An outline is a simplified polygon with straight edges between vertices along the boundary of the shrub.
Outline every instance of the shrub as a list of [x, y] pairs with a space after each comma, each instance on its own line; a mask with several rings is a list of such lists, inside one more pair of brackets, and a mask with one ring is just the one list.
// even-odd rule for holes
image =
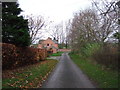
[[118, 56], [119, 52], [118, 54], [118, 48], [113, 46], [114, 45], [112, 45], [108, 44], [110, 45], [105, 45], [101, 46], [101, 48], [94, 53], [93, 56], [94, 60], [98, 62], [96, 63], [102, 64], [107, 67], [114, 69], [118, 69], [118, 58], [119, 54]]
[[27, 47], [25, 48], [18, 47], [16, 51], [17, 55], [18, 53], [17, 59], [15, 64], [17, 64], [17, 66], [29, 65], [30, 64], [37, 63], [39, 59], [38, 57], [37, 59], [37, 55], [35, 54], [37, 54], [37, 50], [36, 49]]
[[27, 65], [36, 63], [42, 60], [46, 60], [45, 59], [47, 56], [47, 51], [46, 49], [42, 49], [27, 47], [16, 47], [15, 45], [3, 43], [2, 46], [2, 66], [3, 70], [5, 69], [9, 69], [17, 67], [19, 67]]
[[97, 43], [89, 43], [87, 44], [83, 47], [81, 49], [81, 54], [86, 57], [89, 57], [93, 55], [93, 53], [97, 51], [100, 47], [101, 46]]
[[108, 68], [114, 69], [118, 69], [118, 55], [119, 57], [118, 47], [114, 44], [115, 45], [106, 43], [104, 44], [93, 43], [89, 43], [87, 44], [83, 47], [81, 48], [80, 53], [83, 57], [88, 58], [90, 57], [91, 58], [97, 63], [102, 65]]
[[[47, 56], [47, 50], [45, 49], [38, 49], [38, 54], [39, 60], [45, 60], [45, 59]], [[44, 52], [44, 53], [43, 54], [43, 52]]]
[[10, 45], [3, 43], [2, 46], [2, 66], [3, 70], [4, 68], [8, 68], [7, 69], [13, 66], [16, 60], [17, 55], [16, 50], [16, 49], [15, 45], [9, 44]]

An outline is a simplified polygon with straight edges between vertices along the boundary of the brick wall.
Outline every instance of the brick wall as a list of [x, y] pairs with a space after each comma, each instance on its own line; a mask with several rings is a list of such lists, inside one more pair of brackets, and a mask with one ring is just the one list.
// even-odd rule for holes
[[64, 52], [71, 52], [71, 49], [59, 49], [59, 51]]

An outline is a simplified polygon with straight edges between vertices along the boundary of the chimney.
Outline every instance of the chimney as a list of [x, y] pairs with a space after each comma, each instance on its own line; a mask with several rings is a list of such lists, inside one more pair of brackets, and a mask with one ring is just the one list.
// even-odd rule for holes
[[56, 40], [55, 36], [53, 40]]

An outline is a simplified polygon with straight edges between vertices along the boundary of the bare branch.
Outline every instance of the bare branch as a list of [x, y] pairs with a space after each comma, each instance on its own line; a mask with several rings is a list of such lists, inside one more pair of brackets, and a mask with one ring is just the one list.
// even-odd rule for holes
[[[38, 33], [39, 32], [40, 32], [45, 25], [45, 22], [42, 16], [39, 16], [35, 17], [31, 15], [32, 16], [28, 16], [28, 24], [29, 30], [31, 41], [31, 43], [35, 42], [38, 38], [36, 37]], [[41, 33], [39, 33], [39, 37], [40, 36]], [[39, 38], [39, 39], [40, 39], [41, 38]]]

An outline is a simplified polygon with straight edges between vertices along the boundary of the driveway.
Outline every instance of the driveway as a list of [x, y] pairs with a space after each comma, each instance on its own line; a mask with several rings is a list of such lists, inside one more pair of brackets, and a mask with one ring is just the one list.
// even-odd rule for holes
[[53, 71], [48, 78], [43, 84], [42, 88], [95, 88], [95, 87], [84, 73], [80, 70], [78, 66], [75, 65], [68, 55], [68, 53], [63, 53], [61, 57], [60, 58], [59, 63], [58, 63]]
[[60, 60], [61, 56], [51, 56], [46, 59], [49, 59]]

